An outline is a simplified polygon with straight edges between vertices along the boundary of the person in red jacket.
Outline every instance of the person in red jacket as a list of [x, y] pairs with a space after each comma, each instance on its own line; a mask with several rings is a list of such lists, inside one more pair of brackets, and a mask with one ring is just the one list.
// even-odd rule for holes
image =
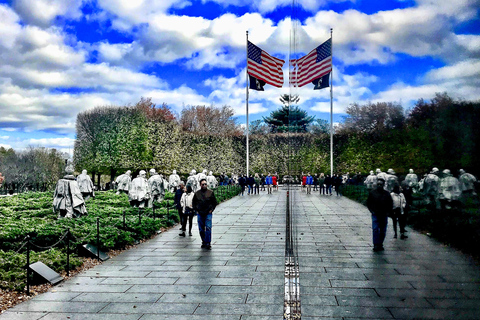
[[302, 174], [302, 182], [301, 184], [302, 188], [302, 192], [306, 186], [306, 184], [307, 176]]
[[273, 176], [272, 174], [272, 179], [273, 189], [276, 189], [278, 191], [277, 175], [275, 173]]

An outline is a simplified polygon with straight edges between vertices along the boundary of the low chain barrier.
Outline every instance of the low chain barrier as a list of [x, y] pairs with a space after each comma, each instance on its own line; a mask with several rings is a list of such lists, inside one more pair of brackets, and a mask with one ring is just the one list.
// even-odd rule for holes
[[[88, 234], [79, 239], [74, 236], [69, 227], [51, 246], [41, 246], [33, 242], [31, 235], [27, 235], [21, 242], [20, 246], [14, 253], [21, 253], [26, 247], [26, 264], [24, 267], [26, 270], [26, 290], [28, 295], [30, 295], [31, 275], [30, 261], [31, 251], [39, 252], [58, 247], [66, 247], [66, 265], [65, 270], [68, 277], [70, 274], [70, 254], [76, 251], [71, 249], [71, 243], [78, 244], [89, 242], [86, 240], [91, 238], [92, 234], [96, 231], [96, 235], [95, 239], [97, 250], [96, 257], [100, 262], [100, 249], [102, 245], [100, 241], [101, 234], [100, 219], [98, 216], [96, 222], [96, 230], [92, 229]], [[175, 204], [172, 205], [169, 200], [164, 200], [166, 205], [159, 206], [157, 202], [150, 208], [136, 208], [132, 208], [128, 210], [123, 210], [121, 217], [116, 217], [117, 222], [112, 225], [106, 225], [112, 219], [105, 219], [104, 226], [116, 228], [124, 232], [138, 232], [133, 226], [141, 226], [142, 222], [142, 218], [151, 218], [155, 220], [162, 217], [170, 217], [171, 210], [177, 210]], [[223, 186], [220, 188], [215, 188], [214, 191], [220, 202], [232, 195], [232, 193], [238, 194], [240, 190], [239, 186]], [[166, 210], [166, 213], [160, 214], [157, 212], [160, 208]], [[137, 221], [127, 218], [132, 216], [137, 216]], [[1, 260], [0, 262], [2, 265], [5, 261]]]

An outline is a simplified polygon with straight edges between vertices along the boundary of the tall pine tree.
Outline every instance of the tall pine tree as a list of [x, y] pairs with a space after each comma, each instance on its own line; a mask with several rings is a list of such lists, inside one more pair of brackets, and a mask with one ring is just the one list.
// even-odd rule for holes
[[278, 132], [307, 133], [307, 126], [315, 120], [315, 116], [308, 116], [307, 112], [301, 109], [297, 106], [292, 104], [298, 103], [299, 99], [298, 95], [291, 96], [286, 94], [281, 96], [279, 100], [283, 103], [282, 107], [272, 112], [269, 117], [263, 117], [263, 121], [270, 127], [270, 131], [274, 133]]

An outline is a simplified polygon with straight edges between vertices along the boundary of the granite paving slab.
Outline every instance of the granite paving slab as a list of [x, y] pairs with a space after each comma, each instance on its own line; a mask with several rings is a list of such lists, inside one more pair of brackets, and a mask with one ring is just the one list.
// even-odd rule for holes
[[[200, 249], [201, 240], [195, 223], [192, 237], [179, 237], [177, 226], [134, 248], [55, 286], [51, 290], [0, 314], [0, 320], [114, 319], [139, 320], [167, 319], [188, 320], [275, 320], [283, 318], [284, 296], [286, 190], [281, 188], [270, 196], [263, 192], [259, 195], [239, 196], [219, 205], [214, 213], [212, 251]], [[302, 320], [407, 319], [480, 319], [480, 266], [468, 256], [408, 227], [408, 240], [394, 239], [390, 220], [385, 241], [385, 252], [372, 252], [370, 214], [364, 206], [343, 197], [319, 195], [317, 191], [308, 196], [298, 188], [292, 188], [289, 193], [293, 203], [294, 236], [297, 246]]]

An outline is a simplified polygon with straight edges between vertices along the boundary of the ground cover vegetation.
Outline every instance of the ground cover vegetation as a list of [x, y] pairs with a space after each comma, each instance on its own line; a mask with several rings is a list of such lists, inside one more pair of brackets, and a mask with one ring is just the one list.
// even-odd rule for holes
[[[153, 207], [140, 210], [131, 207], [126, 194], [116, 195], [113, 191], [103, 192], [97, 192], [96, 197], [87, 201], [86, 205], [88, 215], [75, 219], [57, 219], [57, 215], [52, 211], [53, 192], [26, 192], [13, 197], [0, 197], [0, 223], [2, 227], [0, 231], [0, 289], [23, 290], [26, 284], [26, 250], [25, 241], [27, 235], [32, 243], [31, 248], [30, 263], [41, 261], [59, 273], [67, 268], [67, 238], [73, 254], [70, 256], [69, 269], [73, 270], [83, 263], [81, 244], [92, 244], [97, 246], [97, 219], [99, 223], [99, 248], [103, 251], [122, 249], [152, 236], [159, 230], [170, 227], [179, 222], [179, 216], [174, 206], [172, 193], [167, 192], [164, 200]], [[238, 194], [238, 188], [230, 186], [221, 186], [214, 190], [219, 202], [224, 201]], [[65, 235], [67, 230], [71, 231], [68, 239]]]

